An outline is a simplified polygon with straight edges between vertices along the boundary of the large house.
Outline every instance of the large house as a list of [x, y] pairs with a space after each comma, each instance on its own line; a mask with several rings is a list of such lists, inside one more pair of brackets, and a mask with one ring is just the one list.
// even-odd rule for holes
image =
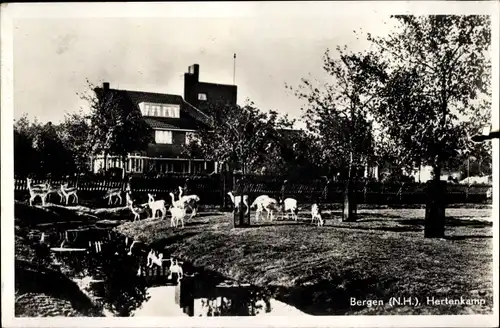
[[[201, 124], [209, 124], [209, 116], [204, 112], [208, 103], [212, 101], [222, 101], [236, 106], [237, 94], [237, 86], [203, 82], [199, 82], [199, 64], [194, 64], [188, 68], [188, 72], [184, 74], [184, 97], [179, 95], [112, 89], [107, 81], [99, 88], [95, 89], [96, 94], [111, 92], [119, 94], [134, 107], [140, 111], [146, 123], [150, 125], [154, 132], [155, 143], [150, 144], [146, 151], [129, 154], [124, 166], [125, 173], [138, 174], [147, 172], [164, 173], [189, 173], [212, 172], [218, 167], [212, 162], [206, 161], [201, 155], [197, 158], [190, 159], [183, 155], [183, 145], [187, 143], [191, 135], [195, 137], [197, 129]], [[121, 161], [116, 157], [108, 156], [105, 164], [103, 155], [92, 158], [92, 172], [100, 172], [105, 168], [123, 168]]]

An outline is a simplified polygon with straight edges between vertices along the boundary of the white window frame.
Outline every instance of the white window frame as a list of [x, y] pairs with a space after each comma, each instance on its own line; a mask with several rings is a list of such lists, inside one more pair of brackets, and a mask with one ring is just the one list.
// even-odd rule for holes
[[140, 102], [139, 107], [143, 116], [161, 117], [170, 118], [180, 118], [180, 105], [176, 104], [168, 104], [154, 103]]
[[155, 142], [158, 144], [172, 144], [173, 142], [173, 132], [170, 130], [155, 130]]

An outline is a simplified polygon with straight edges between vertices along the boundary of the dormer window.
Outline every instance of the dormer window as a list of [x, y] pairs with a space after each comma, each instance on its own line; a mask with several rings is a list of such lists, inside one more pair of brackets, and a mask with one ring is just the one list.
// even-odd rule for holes
[[207, 95], [204, 93], [199, 93], [198, 96], [198, 100], [206, 101], [207, 99]]
[[154, 103], [142, 102], [138, 104], [143, 116], [165, 117], [170, 118], [180, 118], [180, 105], [174, 104], [164, 104]]

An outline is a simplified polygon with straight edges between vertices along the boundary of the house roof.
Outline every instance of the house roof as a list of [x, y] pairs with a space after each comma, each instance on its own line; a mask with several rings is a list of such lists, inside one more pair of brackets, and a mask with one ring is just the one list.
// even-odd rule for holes
[[198, 126], [197, 122], [188, 119], [178, 118], [171, 118], [155, 117], [145, 116], [144, 119], [153, 129], [167, 129], [172, 130], [170, 129], [193, 130], [197, 130]]
[[[113, 89], [108, 89], [114, 92], [118, 92], [128, 98], [137, 106], [142, 102], [161, 103], [178, 104], [183, 112], [187, 114], [194, 119], [205, 124], [210, 124], [210, 117], [194, 106], [188, 103], [179, 95], [157, 93], [138, 91], [125, 90]], [[103, 89], [99, 87], [94, 90], [100, 93]], [[173, 122], [168, 123], [173, 125]]]

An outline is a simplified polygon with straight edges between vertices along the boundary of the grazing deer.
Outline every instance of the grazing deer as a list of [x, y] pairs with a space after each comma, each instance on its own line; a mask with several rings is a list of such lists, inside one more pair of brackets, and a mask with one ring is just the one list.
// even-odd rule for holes
[[245, 215], [248, 214], [249, 210], [248, 199], [248, 195], [243, 195], [243, 197], [239, 195], [238, 196], [234, 196], [232, 192], [228, 192], [227, 194], [228, 194], [232, 201], [235, 208], [235, 209], [239, 207], [241, 204], [242, 201], [244, 205], [245, 205], [247, 209], [245, 213]]
[[61, 190], [66, 200], [66, 205], [68, 205], [70, 197], [70, 196], [74, 196], [74, 201], [76, 205], [78, 203], [78, 199], [77, 192], [78, 191], [77, 186], [78, 182], [77, 180], [75, 187], [68, 188], [68, 183], [65, 183], [61, 185]]
[[267, 195], [260, 195], [254, 200], [250, 206], [250, 208], [252, 208], [257, 207], [256, 212], [256, 220], [258, 221], [260, 217], [263, 210], [264, 210], [263, 205], [263, 201], [266, 199], [271, 198]]
[[298, 211], [299, 209], [297, 205], [297, 200], [293, 198], [286, 198], [282, 204], [282, 208], [284, 211], [282, 218], [284, 219], [284, 215], [286, 212], [286, 218], [289, 219], [289, 212], [291, 213], [292, 217], [296, 222], [298, 219]]
[[166, 216], [166, 211], [165, 202], [166, 201], [162, 200], [155, 201], [152, 195], [148, 193], [148, 205], [150, 208], [152, 212], [152, 218], [155, 219], [156, 217], [156, 212], [159, 211], [162, 213], [161, 219], [165, 218]]
[[29, 202], [31, 207], [33, 201], [36, 197], [40, 197], [42, 202], [42, 206], [45, 206], [45, 203], [48, 192], [47, 184], [37, 185], [39, 186], [35, 187], [31, 185], [32, 179], [28, 178], [27, 179], [27, 186], [29, 191], [30, 197]]
[[122, 203], [121, 190], [120, 188], [114, 188], [112, 189], [108, 189], [104, 197], [102, 198], [104, 199], [108, 198], [108, 205], [111, 205], [112, 203], [112, 197], [116, 197], [116, 201], [114, 203], [116, 206], [118, 199], [120, 204]]
[[279, 209], [278, 203], [276, 199], [268, 197], [262, 201], [262, 208], [266, 210], [268, 214], [267, 216], [267, 220], [273, 221], [274, 216], [273, 215], [273, 211], [278, 211]]

